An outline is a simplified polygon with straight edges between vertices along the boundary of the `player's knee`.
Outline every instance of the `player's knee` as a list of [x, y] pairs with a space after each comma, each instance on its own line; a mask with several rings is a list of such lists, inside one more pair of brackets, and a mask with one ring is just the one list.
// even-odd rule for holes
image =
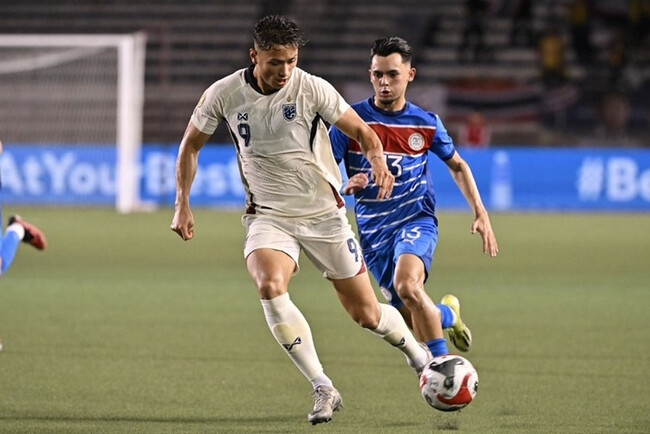
[[412, 304], [416, 304], [421, 303], [426, 295], [424, 291], [420, 282], [415, 279], [411, 278], [403, 278], [395, 281], [394, 285], [397, 293], [401, 300], [408, 306]]
[[267, 276], [256, 279], [256, 285], [258, 289], [259, 294], [261, 299], [272, 299], [281, 295], [287, 292], [287, 286], [283, 279], [277, 277]]
[[[410, 311], [426, 309], [429, 306], [433, 305], [433, 303], [419, 282], [418, 284], [408, 284], [397, 286], [396, 289], [400, 298], [404, 304]], [[433, 314], [439, 317], [440, 313], [438, 309], [434, 309]]]

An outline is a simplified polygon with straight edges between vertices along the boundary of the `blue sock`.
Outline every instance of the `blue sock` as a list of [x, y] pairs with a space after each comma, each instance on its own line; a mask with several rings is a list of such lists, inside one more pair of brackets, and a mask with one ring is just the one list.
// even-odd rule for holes
[[2, 259], [2, 274], [4, 275], [9, 268], [14, 259], [19, 246], [20, 241], [19, 237], [17, 233], [13, 231], [8, 231], [4, 236], [0, 238], [0, 256]]
[[446, 341], [443, 337], [440, 339], [435, 339], [427, 342], [428, 347], [434, 357], [449, 354], [449, 353]]
[[441, 304], [436, 304], [436, 307], [440, 310], [441, 316], [442, 329], [446, 329], [452, 327], [455, 319], [455, 315], [453, 311], [449, 306]]

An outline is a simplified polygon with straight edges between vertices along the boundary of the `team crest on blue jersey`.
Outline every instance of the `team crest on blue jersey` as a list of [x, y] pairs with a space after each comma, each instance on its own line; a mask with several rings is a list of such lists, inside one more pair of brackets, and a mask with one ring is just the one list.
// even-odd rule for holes
[[417, 133], [413, 133], [413, 134], [409, 136], [408, 141], [409, 146], [412, 150], [417, 151], [421, 150], [423, 149], [425, 144], [425, 140], [423, 136], [421, 134]]
[[296, 117], [297, 113], [296, 109], [296, 105], [295, 103], [291, 103], [289, 104], [283, 104], [282, 108], [283, 110], [283, 115], [286, 120], [290, 122], [294, 120]]

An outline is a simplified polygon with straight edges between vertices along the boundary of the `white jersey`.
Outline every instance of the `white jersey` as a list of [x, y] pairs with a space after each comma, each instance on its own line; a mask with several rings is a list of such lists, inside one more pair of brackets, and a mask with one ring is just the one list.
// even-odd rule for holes
[[247, 195], [247, 212], [287, 217], [307, 217], [325, 214], [343, 206], [343, 201], [338, 193], [341, 187], [341, 175], [333, 156], [329, 137], [323, 119], [331, 124], [336, 123], [346, 110], [350, 107], [330, 83], [295, 67], [285, 88], [266, 96], [258, 91], [251, 67], [236, 72], [216, 82], [205, 91], [191, 118], [193, 125], [203, 133], [212, 134], [222, 120], [227, 123], [237, 149], [241, 176]]

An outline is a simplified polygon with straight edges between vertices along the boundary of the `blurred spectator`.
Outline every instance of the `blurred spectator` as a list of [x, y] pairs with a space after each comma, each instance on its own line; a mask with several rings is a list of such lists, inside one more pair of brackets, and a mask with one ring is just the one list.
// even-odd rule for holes
[[489, 10], [489, 2], [486, 0], [465, 0], [464, 9], [464, 22], [462, 32], [462, 40], [458, 52], [458, 57], [461, 62], [471, 62], [486, 61], [491, 59], [488, 48], [485, 43], [485, 20]]
[[538, 47], [540, 60], [541, 72], [541, 77], [544, 84], [549, 87], [554, 87], [563, 84], [566, 80], [566, 44], [560, 29], [554, 25], [546, 29], [542, 34], [540, 38]]
[[533, 46], [534, 39], [532, 7], [532, 0], [516, 0], [511, 15], [510, 46], [514, 47], [518, 46], [529, 47]]
[[581, 142], [582, 145], [595, 146], [599, 146], [634, 147], [639, 146], [640, 142], [629, 134], [629, 124], [631, 117], [631, 106], [627, 97], [621, 93], [611, 92], [604, 95], [599, 105], [597, 126], [592, 137], [587, 138]]
[[588, 0], [573, 0], [569, 7], [568, 16], [571, 33], [572, 45], [576, 55], [577, 61], [582, 64], [587, 64], [593, 62], [593, 48], [591, 38], [591, 30], [592, 8]]
[[628, 14], [630, 41], [632, 46], [637, 49], [646, 45], [648, 37], [650, 33], [650, 0], [629, 0], [629, 5]]
[[488, 147], [491, 141], [491, 130], [484, 115], [479, 110], [474, 110], [467, 118], [464, 124], [459, 127], [458, 138], [458, 144], [463, 147], [480, 148], [484, 148]]
[[611, 30], [609, 40], [606, 49], [606, 61], [608, 73], [608, 84], [613, 87], [620, 88], [624, 86], [623, 79], [624, 72], [628, 62], [628, 54], [624, 36], [623, 28], [615, 27]]

